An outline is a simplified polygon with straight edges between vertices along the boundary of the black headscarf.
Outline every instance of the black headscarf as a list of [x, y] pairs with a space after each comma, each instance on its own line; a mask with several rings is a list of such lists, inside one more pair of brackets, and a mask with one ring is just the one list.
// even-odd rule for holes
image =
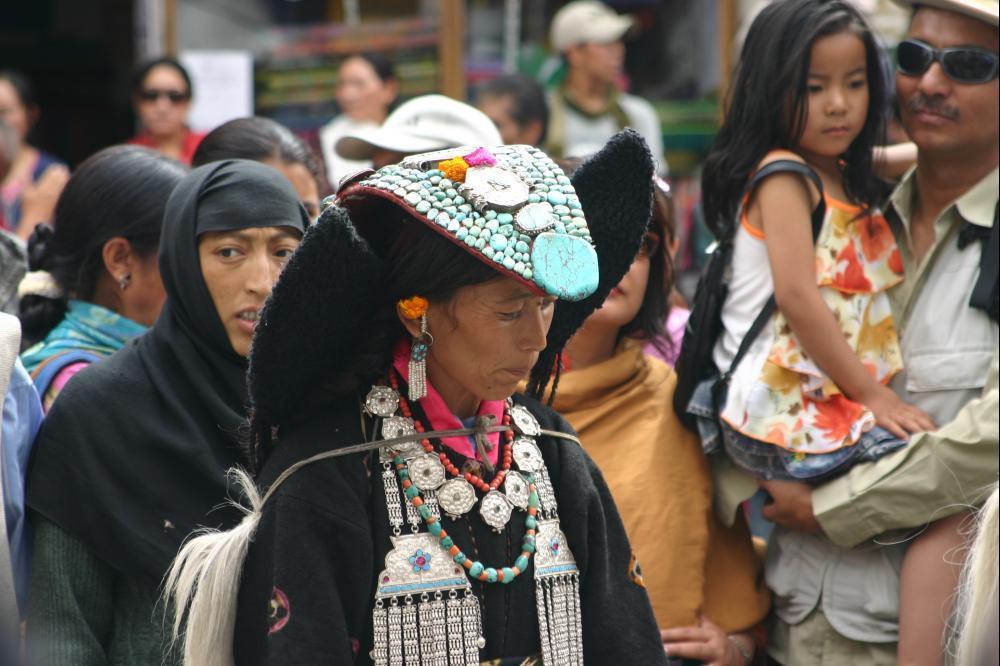
[[28, 506], [76, 537], [120, 572], [159, 580], [186, 536], [198, 526], [229, 527], [239, 520], [235, 509], [220, 506], [227, 497], [226, 469], [243, 462], [238, 436], [248, 402], [245, 379], [247, 361], [233, 350], [202, 275], [198, 251], [198, 236], [210, 231], [282, 226], [303, 232], [309, 220], [292, 186], [282, 174], [257, 162], [234, 160], [209, 164], [191, 172], [173, 191], [165, 210], [159, 265], [168, 299], [154, 327], [114, 355], [76, 375], [62, 391], [45, 420], [36, 440], [28, 482]]

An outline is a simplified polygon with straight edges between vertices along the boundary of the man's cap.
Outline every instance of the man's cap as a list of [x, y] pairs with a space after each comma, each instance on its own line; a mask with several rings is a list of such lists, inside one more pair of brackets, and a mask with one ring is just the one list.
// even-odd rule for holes
[[342, 137], [336, 143], [335, 150], [342, 158], [357, 160], [370, 160], [378, 148], [408, 155], [464, 145], [492, 145], [501, 144], [502, 140], [494, 123], [484, 114], [471, 106], [442, 95], [418, 96], [404, 103], [389, 115], [381, 126], [374, 128], [362, 129]]
[[1000, 0], [894, 0], [895, 3], [906, 8], [915, 9], [921, 6], [925, 6], [962, 14], [987, 23], [995, 27], [1000, 27]]
[[576, 0], [565, 5], [554, 16], [550, 29], [550, 40], [553, 48], [558, 52], [563, 52], [573, 46], [589, 43], [605, 44], [620, 40], [633, 25], [633, 18], [620, 15], [602, 2], [595, 0]]

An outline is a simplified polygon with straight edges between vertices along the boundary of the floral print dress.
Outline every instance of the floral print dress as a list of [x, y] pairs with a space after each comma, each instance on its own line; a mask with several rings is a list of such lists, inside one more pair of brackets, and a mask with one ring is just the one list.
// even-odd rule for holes
[[[744, 435], [801, 454], [827, 453], [852, 445], [875, 424], [874, 415], [863, 405], [848, 399], [802, 348], [784, 316], [778, 311], [732, 376], [726, 404], [720, 415], [727, 424]], [[899, 342], [886, 291], [902, 281], [903, 270], [900, 255], [888, 223], [880, 212], [846, 204], [826, 196], [827, 213], [815, 247], [816, 276], [821, 295], [834, 316], [847, 343], [875, 379], [885, 385], [902, 367]]]

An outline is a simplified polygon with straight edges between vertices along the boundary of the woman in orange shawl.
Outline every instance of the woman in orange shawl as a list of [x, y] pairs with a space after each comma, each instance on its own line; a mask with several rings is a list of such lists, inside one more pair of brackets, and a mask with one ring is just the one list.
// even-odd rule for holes
[[770, 600], [759, 576], [760, 567], [745, 520], [741, 518], [730, 529], [720, 524], [712, 510], [712, 479], [698, 439], [681, 425], [670, 406], [676, 380], [672, 367], [643, 353], [644, 341], [667, 344], [662, 329], [673, 280], [669, 255], [665, 250], [663, 220], [656, 215], [629, 273], [568, 343], [553, 407], [575, 427], [585, 448], [602, 471], [616, 501], [634, 550], [631, 575], [645, 585], [661, 628], [666, 652], [673, 657], [740, 666], [752, 661], [757, 643], [753, 630], [766, 616]]

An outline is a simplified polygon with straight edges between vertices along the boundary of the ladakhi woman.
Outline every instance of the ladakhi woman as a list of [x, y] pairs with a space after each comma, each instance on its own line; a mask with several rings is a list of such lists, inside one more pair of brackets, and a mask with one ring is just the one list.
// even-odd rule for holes
[[186, 660], [191, 664], [368, 663], [391, 665], [509, 663], [583, 664], [664, 663], [659, 634], [645, 590], [629, 575], [632, 552], [605, 482], [563, 419], [531, 397], [513, 394], [526, 377], [535, 396], [549, 385], [562, 345], [622, 277], [634, 257], [650, 214], [652, 161], [639, 135], [626, 130], [569, 180], [547, 156], [529, 146], [467, 147], [417, 155], [346, 185], [294, 255], [267, 305], [254, 342], [249, 379], [253, 449], [263, 466], [257, 479], [263, 498], [245, 481], [253, 510], [238, 528], [190, 540], [176, 560], [166, 585], [182, 615]]

